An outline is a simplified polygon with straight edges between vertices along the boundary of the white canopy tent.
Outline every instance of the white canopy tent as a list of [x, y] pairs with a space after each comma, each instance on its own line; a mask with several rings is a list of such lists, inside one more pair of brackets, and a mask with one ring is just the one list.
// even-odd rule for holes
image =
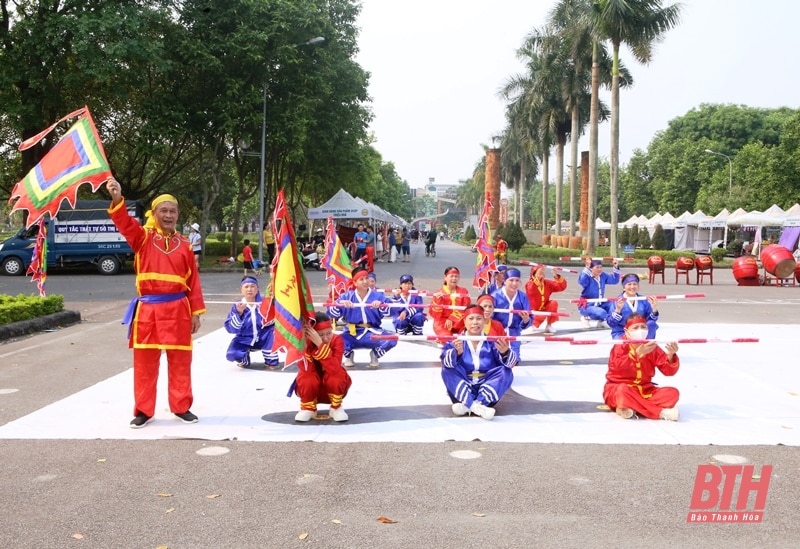
[[311, 220], [332, 218], [337, 219], [361, 219], [394, 223], [400, 225], [408, 224], [402, 218], [387, 212], [375, 205], [353, 196], [341, 188], [335, 195], [322, 205], [308, 210], [308, 219]]

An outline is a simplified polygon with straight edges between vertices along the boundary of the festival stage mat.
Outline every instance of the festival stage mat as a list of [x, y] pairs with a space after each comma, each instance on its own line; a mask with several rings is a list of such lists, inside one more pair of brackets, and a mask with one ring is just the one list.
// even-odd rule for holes
[[[599, 340], [598, 344], [581, 345], [547, 341], [540, 335], [522, 345], [522, 361], [514, 370], [514, 385], [497, 406], [497, 414], [491, 422], [475, 416], [453, 417], [440, 375], [439, 350], [433, 342], [401, 342], [382, 359], [379, 370], [367, 370], [368, 350], [355, 351], [357, 366], [350, 373], [354, 383], [343, 404], [351, 420], [338, 424], [327, 418], [327, 406], [320, 405], [319, 418], [303, 424], [294, 422], [300, 399], [286, 396], [296, 371], [272, 371], [262, 368], [260, 353], [252, 353], [253, 368], [241, 369], [224, 360], [230, 336], [222, 329], [195, 340], [193, 379], [195, 403], [191, 410], [201, 418], [197, 424], [183, 424], [169, 413], [166, 400], [166, 364], [162, 361], [156, 419], [138, 431], [128, 427], [132, 411], [132, 369], [113, 377], [0, 427], [0, 439], [189, 439], [257, 441], [390, 442], [494, 441], [517, 442], [612, 444], [749, 445], [800, 445], [800, 380], [795, 341], [796, 325], [660, 324], [658, 341], [692, 338], [717, 339], [721, 342], [680, 344], [681, 369], [675, 377], [655, 376], [657, 384], [679, 388], [681, 417], [678, 423], [645, 419], [623, 420], [602, 405], [602, 392], [611, 339], [609, 330], [580, 330], [578, 322], [561, 321], [558, 335], [581, 340]], [[732, 338], [759, 338], [759, 343], [731, 343]]]

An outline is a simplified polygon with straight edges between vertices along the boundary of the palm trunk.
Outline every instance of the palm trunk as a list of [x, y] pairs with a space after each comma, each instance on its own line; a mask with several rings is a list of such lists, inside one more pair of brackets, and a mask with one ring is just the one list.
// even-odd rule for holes
[[611, 107], [611, 125], [610, 162], [610, 221], [611, 225], [610, 234], [610, 255], [615, 258], [618, 254], [617, 230], [618, 220], [618, 183], [619, 161], [619, 74], [618, 66], [619, 52], [619, 44], [614, 44], [613, 53]]
[[578, 151], [579, 115], [578, 106], [574, 105], [572, 109], [571, 128], [571, 154], [570, 177], [570, 223], [569, 236], [575, 236], [575, 229], [578, 206], [577, 169], [578, 159]]
[[[548, 189], [549, 167], [549, 150], [542, 157], [542, 233], [543, 237], [548, 234]], [[544, 242], [544, 237], [541, 241]]]
[[563, 192], [564, 160], [564, 142], [563, 137], [559, 136], [556, 149], [557, 155], [556, 178], [556, 225], [558, 234], [562, 234], [562, 226], [561, 222], [563, 217]]
[[587, 234], [587, 251], [589, 255], [594, 255], [596, 247], [596, 232], [595, 228], [597, 203], [597, 179], [598, 145], [599, 96], [599, 45], [596, 40], [593, 45], [592, 62], [592, 71], [589, 146], [589, 174]]
[[525, 154], [523, 154], [520, 161], [520, 179], [519, 188], [518, 211], [519, 211], [518, 216], [520, 228], [524, 229], [524, 199], [526, 192], [526, 182], [527, 168]]

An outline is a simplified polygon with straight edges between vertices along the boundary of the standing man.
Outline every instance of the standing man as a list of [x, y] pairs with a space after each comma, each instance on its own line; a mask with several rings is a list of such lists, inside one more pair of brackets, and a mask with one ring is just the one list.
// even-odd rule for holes
[[132, 300], [122, 322], [129, 325], [129, 347], [133, 348], [134, 390], [134, 417], [130, 424], [132, 428], [143, 428], [155, 415], [157, 381], [162, 350], [166, 351], [168, 366], [168, 396], [170, 411], [184, 423], [197, 423], [198, 417], [190, 411], [193, 400], [191, 381], [192, 335], [200, 330], [200, 315], [206, 311], [200, 280], [190, 244], [186, 238], [175, 230], [179, 214], [178, 200], [170, 194], [161, 194], [152, 201], [145, 225], [141, 225], [126, 212], [119, 182], [112, 179], [105, 185], [112, 199], [108, 212], [110, 217], [135, 253], [135, 263], [137, 297]]
[[[360, 261], [364, 261], [366, 257], [367, 242], [369, 234], [365, 232], [363, 223], [359, 223], [357, 227], [357, 231], [354, 235], [355, 253], [353, 263], [356, 267]], [[360, 266], [366, 267], [366, 265], [362, 265]]]
[[200, 225], [194, 222], [190, 227], [189, 240], [194, 254], [196, 265], [199, 269], [199, 264], [200, 258], [202, 251], [202, 237], [200, 233]]
[[366, 267], [369, 273], [375, 272], [374, 271], [375, 247], [376, 243], [376, 238], [374, 232], [373, 226], [367, 226], [366, 230], [367, 234], [366, 247], [366, 259], [367, 263]]
[[495, 236], [496, 243], [495, 244], [495, 256], [498, 263], [507, 263], [507, 254], [508, 244], [499, 234]]

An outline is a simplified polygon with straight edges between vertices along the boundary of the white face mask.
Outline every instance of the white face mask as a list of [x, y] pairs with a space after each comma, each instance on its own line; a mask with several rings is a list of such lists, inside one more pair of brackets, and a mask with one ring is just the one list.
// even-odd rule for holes
[[636, 330], [630, 330], [629, 335], [630, 339], [635, 340], [643, 340], [647, 339], [648, 333], [648, 329], [638, 329]]

